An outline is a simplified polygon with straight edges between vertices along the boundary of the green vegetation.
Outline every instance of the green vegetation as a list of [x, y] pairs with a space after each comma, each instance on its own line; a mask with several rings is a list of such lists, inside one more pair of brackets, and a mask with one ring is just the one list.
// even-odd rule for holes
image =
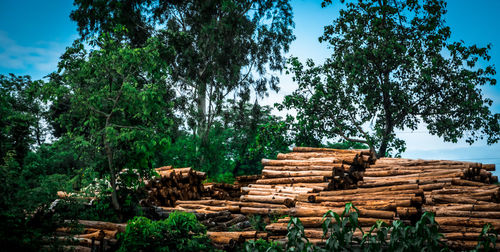
[[[289, 70], [300, 87], [291, 95], [287, 96], [281, 108], [294, 109], [298, 111], [295, 126], [302, 135], [317, 138], [336, 138], [368, 144], [372, 150], [376, 149], [379, 157], [400, 153], [406, 149], [404, 141], [396, 137], [395, 130], [416, 130], [419, 123], [425, 123], [430, 134], [436, 135], [449, 142], [456, 142], [462, 138], [471, 143], [484, 137], [490, 145], [499, 141], [499, 125], [500, 115], [491, 113], [492, 100], [483, 97], [481, 87], [496, 84], [494, 66], [488, 65], [490, 45], [486, 47], [468, 46], [463, 42], [450, 42], [451, 30], [445, 23], [446, 3], [438, 0], [414, 1], [361, 0], [357, 1], [345, 1], [345, 7], [331, 25], [325, 26], [323, 35], [319, 39], [332, 49], [332, 54], [323, 65], [317, 65], [310, 59], [304, 64], [296, 58], [291, 58]], [[330, 5], [332, 0], [324, 0], [323, 7]], [[315, 143], [310, 139], [306, 138], [306, 142]]]
[[[244, 244], [244, 251], [248, 252], [261, 251], [298, 251], [302, 252], [317, 251], [365, 251], [369, 252], [380, 251], [451, 251], [444, 242], [438, 240], [443, 236], [438, 232], [439, 226], [435, 221], [433, 213], [427, 212], [413, 225], [408, 226], [398, 220], [394, 221], [390, 226], [381, 221], [372, 226], [369, 232], [363, 232], [359, 224], [358, 219], [359, 214], [357, 208], [350, 203], [345, 206], [343, 213], [339, 215], [330, 211], [325, 214], [323, 218], [323, 235], [324, 245], [312, 245], [305, 236], [304, 227], [299, 219], [295, 217], [291, 218], [288, 224], [287, 243], [283, 246], [279, 246], [274, 243], [260, 240], [248, 242]], [[490, 226], [488, 225], [483, 228], [475, 251], [495, 251], [496, 233], [490, 231]], [[361, 236], [354, 236], [355, 231], [360, 231]]]
[[129, 221], [125, 232], [119, 237], [121, 245], [118, 251], [123, 252], [132, 251], [214, 251], [206, 234], [206, 228], [198, 222], [194, 214], [181, 212], [172, 212], [167, 219], [158, 221], [152, 221], [144, 217], [136, 217]]
[[[482, 48], [449, 41], [451, 29], [444, 24], [445, 3], [437, 0], [409, 1], [365, 0], [347, 2], [338, 19], [325, 28], [321, 41], [327, 42], [334, 51], [324, 65], [316, 66], [309, 60], [305, 65], [293, 57], [288, 64], [285, 56], [293, 39], [293, 12], [288, 0], [235, 0], [179, 1], [115, 0], [105, 1], [75, 0], [71, 17], [78, 25], [79, 38], [61, 55], [57, 69], [42, 80], [32, 80], [30, 76], [0, 75], [0, 244], [18, 251], [39, 251], [43, 237], [47, 237], [62, 220], [83, 219], [125, 222], [135, 217], [122, 239], [122, 250], [210, 250], [203, 227], [189, 215], [173, 214], [169, 220], [154, 222], [143, 218], [138, 204], [143, 180], [153, 177], [153, 168], [165, 165], [193, 168], [207, 172], [209, 181], [233, 182], [235, 176], [261, 173], [261, 158], [270, 158], [294, 145], [341, 148], [378, 148], [379, 157], [404, 152], [404, 143], [395, 137], [394, 130], [415, 129], [420, 122], [426, 123], [431, 133], [453, 142], [465, 137], [470, 143], [484, 136], [492, 144], [499, 140], [500, 115], [490, 113], [492, 101], [482, 97], [480, 86], [495, 84], [495, 68], [482, 64], [489, 59], [489, 46]], [[390, 231], [409, 242], [409, 249], [420, 246], [437, 247], [436, 238], [431, 217], [427, 215], [415, 229], [396, 222], [392, 227], [378, 226], [375, 235], [365, 236], [362, 241], [352, 240], [355, 216], [332, 216], [325, 221], [329, 233], [327, 247], [335, 250], [347, 245], [397, 249], [395, 243], [383, 243], [381, 237]], [[279, 89], [278, 72], [285, 69], [293, 73], [300, 88], [275, 107], [295, 109], [298, 116], [279, 117], [273, 114], [273, 107], [260, 105], [260, 99]], [[287, 247], [293, 251], [315, 249], [305, 237], [299, 220], [292, 219]], [[84, 192], [96, 198], [90, 207], [79, 200], [61, 201], [51, 208], [59, 190], [69, 192]], [[244, 245], [251, 251], [280, 251], [278, 244], [256, 241]], [[497, 241], [485, 231], [481, 238], [486, 246]], [[256, 229], [263, 230], [262, 217], [255, 217], [251, 222]], [[149, 242], [142, 231], [156, 238]], [[363, 125], [373, 125], [369, 132], [365, 132]]]

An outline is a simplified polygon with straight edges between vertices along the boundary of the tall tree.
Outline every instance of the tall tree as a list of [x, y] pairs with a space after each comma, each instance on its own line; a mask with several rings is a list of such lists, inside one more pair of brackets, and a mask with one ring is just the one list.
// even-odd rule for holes
[[[302, 127], [312, 127], [320, 136], [339, 137], [351, 141], [366, 143], [373, 149], [378, 148], [378, 156], [385, 156], [392, 151], [404, 151], [404, 142], [396, 137], [395, 130], [415, 130], [420, 123], [425, 123], [430, 133], [441, 137], [446, 141], [456, 142], [463, 137], [471, 144], [478, 139], [486, 138], [489, 145], [499, 140], [499, 114], [492, 114], [490, 110], [492, 100], [484, 97], [481, 89], [482, 85], [495, 85], [495, 68], [482, 63], [490, 59], [488, 52], [490, 47], [467, 46], [462, 42], [450, 42], [451, 29], [445, 24], [446, 2], [439, 0], [362, 0], [348, 2], [332, 25], [326, 26], [319, 40], [328, 44], [333, 54], [323, 65], [317, 66], [310, 59], [305, 66], [296, 59], [292, 60], [291, 70], [300, 87], [284, 100], [285, 107], [298, 109], [297, 120]], [[323, 8], [332, 2], [323, 1]]]
[[[93, 42], [100, 48], [87, 53], [82, 43], [77, 42], [65, 52], [59, 64], [61, 75], [52, 75], [52, 81], [48, 87], [54, 96], [53, 100], [70, 95], [70, 109], [67, 113], [79, 118], [79, 123], [68, 123], [64, 125], [67, 136], [81, 148], [102, 161], [97, 163], [95, 168], [108, 178], [111, 188], [112, 203], [115, 210], [120, 210], [118, 191], [118, 174], [126, 168], [131, 173], [146, 177], [151, 175], [154, 155], [169, 145], [168, 133], [172, 126], [174, 117], [173, 112], [175, 93], [166, 81], [168, 73], [164, 70], [168, 69], [159, 58], [159, 44], [157, 40], [150, 40], [139, 48], [133, 48], [104, 34]], [[126, 181], [122, 180], [122, 186], [127, 186]], [[70, 120], [59, 120], [63, 122], [73, 122]], [[67, 117], [65, 112], [60, 117]]]
[[[293, 24], [291, 7], [287, 0], [218, 0], [198, 1], [194, 0], [184, 1], [126, 1], [127, 5], [104, 1], [75, 0], [76, 9], [71, 16], [78, 24], [82, 37], [108, 30], [108, 24], [122, 24], [129, 30], [128, 37], [134, 42], [137, 34], [131, 31], [142, 28], [157, 27], [153, 35], [162, 39], [163, 43], [174, 49], [176, 53], [174, 57], [168, 53], [163, 60], [173, 67], [170, 81], [175, 83], [188, 102], [186, 108], [188, 125], [201, 140], [202, 146], [209, 143], [208, 135], [216, 117], [220, 115], [222, 105], [228, 96], [233, 94], [238, 98], [248, 101], [252, 89], [258, 97], [265, 95], [269, 89], [278, 91], [278, 78], [268, 72], [281, 70], [286, 62], [283, 53], [288, 51], [289, 45], [294, 38], [292, 31]], [[134, 23], [120, 21], [119, 14], [132, 9], [133, 19], [138, 21]], [[143, 24], [143, 20], [148, 20], [148, 24]]]
[[3, 159], [10, 150], [13, 153], [18, 164], [22, 165], [24, 158], [32, 146], [35, 144], [41, 145], [44, 141], [44, 132], [41, 120], [44, 110], [40, 98], [40, 88], [43, 82], [38, 80], [33, 82], [30, 76], [16, 76], [12, 74], [6, 76], [0, 74], [0, 112], [2, 116], [0, 120], [0, 165]]

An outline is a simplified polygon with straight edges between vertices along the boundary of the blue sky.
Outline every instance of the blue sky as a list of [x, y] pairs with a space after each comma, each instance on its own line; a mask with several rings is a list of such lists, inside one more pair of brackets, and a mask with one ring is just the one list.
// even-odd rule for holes
[[[78, 36], [75, 23], [68, 18], [73, 7], [71, 0], [53, 0], [49, 1], [21, 0], [0, 0], [0, 74], [14, 73], [20, 75], [28, 74], [38, 79], [56, 70], [58, 58], [71, 43]], [[492, 57], [491, 63], [500, 71], [500, 33], [498, 32], [500, 23], [500, 0], [478, 0], [474, 1], [458, 0], [450, 0], [448, 4], [448, 12], [446, 16], [447, 24], [451, 27], [453, 40], [463, 40], [467, 43], [482, 46], [492, 43], [493, 47], [490, 53]], [[320, 7], [320, 1], [291, 0], [294, 11], [296, 27], [294, 32], [297, 38], [291, 45], [290, 55], [296, 56], [303, 60], [311, 58], [320, 63], [331, 54], [326, 46], [319, 43], [317, 38], [323, 33], [323, 26], [331, 23], [338, 15], [338, 11], [341, 5], [337, 3], [324, 9]], [[402, 156], [412, 158], [441, 159], [456, 159], [487, 163], [496, 163], [500, 170], [500, 144], [489, 146], [482, 142], [469, 146], [462, 141], [456, 144], [445, 143], [440, 139], [428, 134], [423, 124], [416, 132], [399, 132], [399, 136], [407, 141], [407, 152]], [[282, 74], [281, 79], [281, 92], [272, 94], [260, 103], [271, 105], [282, 100], [283, 96], [291, 93], [296, 87], [289, 76]], [[494, 100], [493, 112], [500, 113], [500, 86], [484, 88], [484, 94]]]

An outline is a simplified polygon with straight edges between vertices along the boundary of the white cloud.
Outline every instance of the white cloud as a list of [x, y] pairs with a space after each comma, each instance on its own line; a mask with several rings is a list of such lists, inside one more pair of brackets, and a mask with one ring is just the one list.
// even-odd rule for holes
[[28, 74], [36, 79], [41, 78], [52, 71], [56, 70], [58, 61], [60, 56], [68, 45], [54, 42], [42, 42], [34, 43], [38, 46], [27, 46], [21, 45], [11, 38], [4, 32], [0, 30], [0, 69], [5, 69], [9, 71], [12, 71], [16, 74]]

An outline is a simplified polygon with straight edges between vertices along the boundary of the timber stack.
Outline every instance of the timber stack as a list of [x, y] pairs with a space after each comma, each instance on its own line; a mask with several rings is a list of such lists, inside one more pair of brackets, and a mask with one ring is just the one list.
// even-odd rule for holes
[[203, 172], [195, 170], [189, 167], [185, 168], [172, 168], [172, 166], [166, 166], [154, 169], [160, 176], [145, 182], [147, 194], [147, 198], [142, 203], [143, 205], [168, 206], [174, 206], [174, 203], [178, 200], [193, 200], [200, 199], [205, 189], [202, 183], [206, 178], [206, 174]]
[[[436, 221], [440, 226], [440, 232], [444, 234], [444, 239], [450, 247], [462, 249], [474, 249], [483, 226], [489, 222], [496, 232], [500, 231], [500, 187], [496, 184], [499, 178], [490, 172], [495, 170], [495, 165], [470, 162], [441, 160], [419, 160], [388, 158], [381, 158], [365, 171], [360, 187], [370, 189], [378, 186], [401, 187], [414, 187], [423, 192], [423, 203], [414, 218], [419, 218], [420, 214], [426, 211], [435, 213]], [[407, 214], [406, 209], [398, 208], [398, 214]]]
[[372, 161], [372, 154], [367, 150], [341, 150], [325, 148], [295, 147], [291, 153], [281, 153], [277, 155], [277, 160], [262, 159], [263, 170], [261, 178], [250, 184], [241, 188], [242, 194], [240, 200], [242, 202], [241, 213], [248, 214], [289, 215], [297, 204], [309, 202], [316, 196], [318, 192], [355, 187], [357, 182], [361, 177], [362, 172]]
[[[359, 210], [359, 223], [363, 230], [368, 230], [377, 220], [381, 220], [388, 224], [395, 220], [400, 220], [408, 224], [412, 224], [421, 217], [422, 213], [426, 211], [434, 212], [436, 216], [436, 221], [440, 226], [440, 230], [444, 235], [443, 239], [451, 248], [460, 249], [472, 249], [476, 244], [482, 228], [488, 222], [496, 232], [500, 231], [500, 187], [496, 184], [498, 180], [497, 176], [492, 176], [491, 171], [495, 171], [495, 166], [478, 163], [440, 160], [416, 160], [393, 158], [382, 158], [364, 169], [358, 182], [351, 189], [333, 190], [327, 189], [312, 193], [308, 193], [307, 200], [298, 200], [293, 208], [288, 209], [287, 214], [300, 218], [305, 228], [306, 236], [314, 243], [319, 244], [323, 243], [321, 225], [324, 214], [330, 210], [340, 215], [344, 209], [345, 203], [352, 202]], [[285, 235], [289, 218], [283, 218], [274, 223], [267, 225], [266, 229], [270, 232], [269, 239], [286, 242]]]
[[[113, 251], [117, 249], [117, 234], [125, 231], [126, 224], [97, 221], [83, 220], [78, 220], [77, 223], [67, 220], [65, 227], [60, 227], [56, 229], [54, 239], [59, 242], [65, 244], [59, 248], [65, 251], [79, 251], [83, 252], [98, 251]], [[48, 250], [53, 249], [49, 246], [45, 246]]]

